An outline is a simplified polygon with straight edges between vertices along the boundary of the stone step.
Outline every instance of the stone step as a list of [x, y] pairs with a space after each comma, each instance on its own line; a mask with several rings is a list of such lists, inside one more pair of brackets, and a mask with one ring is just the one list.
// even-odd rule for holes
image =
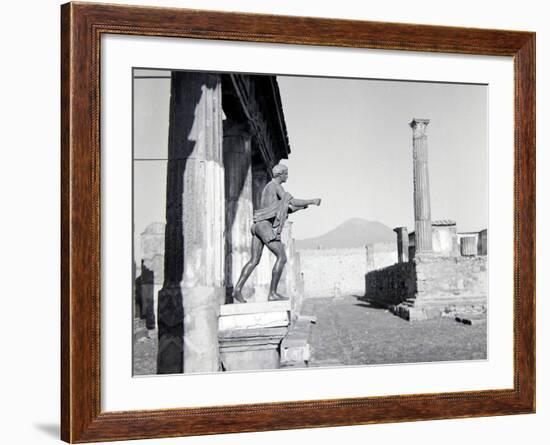
[[224, 331], [240, 329], [271, 328], [269, 327], [285, 327], [289, 325], [289, 316], [287, 311], [278, 311], [276, 312], [259, 312], [220, 316], [218, 323], [219, 331]]
[[225, 304], [220, 306], [220, 316], [237, 315], [261, 313], [278, 312], [291, 311], [291, 304], [289, 299], [284, 301], [277, 301], [258, 303], [243, 303]]

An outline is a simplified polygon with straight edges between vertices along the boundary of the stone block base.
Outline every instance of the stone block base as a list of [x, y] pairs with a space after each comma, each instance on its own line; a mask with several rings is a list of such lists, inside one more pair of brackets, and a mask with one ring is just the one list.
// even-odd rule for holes
[[275, 369], [280, 367], [280, 343], [288, 333], [290, 320], [290, 302], [284, 301], [282, 302], [252, 303], [222, 305], [220, 310], [219, 327], [219, 334], [220, 355], [222, 366], [225, 371], [233, 371]]
[[309, 340], [312, 320], [311, 317], [305, 317], [299, 316], [291, 327], [289, 333], [282, 341], [280, 350], [281, 352], [281, 367], [289, 368], [287, 367], [302, 368], [307, 367], [311, 356]]
[[396, 315], [408, 321], [418, 321], [443, 317], [454, 317], [461, 313], [461, 317], [474, 318], [478, 318], [483, 317], [486, 313], [486, 296], [456, 299], [440, 297], [440, 299], [434, 298], [427, 302], [414, 300], [410, 301], [406, 301], [397, 305], [390, 305], [389, 310]]

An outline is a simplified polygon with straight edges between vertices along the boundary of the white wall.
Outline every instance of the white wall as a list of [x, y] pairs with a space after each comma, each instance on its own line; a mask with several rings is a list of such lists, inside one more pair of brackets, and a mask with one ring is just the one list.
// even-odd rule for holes
[[[2, 239], [2, 324], [1, 387], [2, 443], [56, 443], [59, 405], [59, 88], [59, 0], [28, 0], [24, 2], [4, 2], [2, 9], [2, 65], [0, 86], [2, 134], [2, 157], [0, 179], [2, 194], [2, 213], [0, 219]], [[544, 172], [550, 162], [549, 143], [550, 129], [542, 123], [550, 121], [549, 67], [550, 57], [550, 31], [544, 2], [534, 0], [514, 1], [493, 1], [463, 0], [456, 2], [429, 0], [383, 2], [282, 0], [232, 0], [136, 1], [132, 3], [300, 15], [307, 15], [462, 26], [537, 30], [538, 123], [538, 161], [539, 227], [549, 220], [550, 201], [543, 192], [549, 188], [550, 176]], [[548, 231], [538, 230], [539, 249], [538, 312], [538, 411], [537, 415], [439, 421], [261, 433], [150, 441], [146, 443], [211, 444], [241, 444], [322, 443], [377, 444], [412, 443], [433, 444], [496, 443], [503, 445], [526, 441], [535, 444], [547, 443], [547, 425], [550, 420], [550, 373], [548, 343], [550, 339], [550, 324], [544, 320], [550, 309], [549, 274], [542, 273], [550, 264]], [[41, 267], [33, 267], [40, 258]]]

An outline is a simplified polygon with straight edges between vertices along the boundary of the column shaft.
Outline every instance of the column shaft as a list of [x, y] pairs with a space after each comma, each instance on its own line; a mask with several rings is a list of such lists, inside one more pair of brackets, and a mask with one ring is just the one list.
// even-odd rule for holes
[[414, 119], [410, 125], [413, 130], [413, 155], [414, 177], [414, 199], [415, 221], [416, 252], [427, 251], [432, 251], [432, 233], [428, 165], [428, 148], [426, 130], [429, 120], [425, 119]]
[[397, 247], [398, 261], [399, 263], [408, 262], [409, 258], [409, 239], [408, 232], [406, 227], [398, 227], [394, 229], [397, 235]]
[[[165, 278], [163, 288], [159, 294], [159, 372], [179, 372], [174, 370], [183, 368], [183, 372], [216, 372], [219, 368], [218, 328], [219, 304], [225, 300], [223, 242], [225, 215], [225, 201], [222, 156], [221, 76], [216, 74], [185, 72], [173, 72], [170, 108], [168, 176], [167, 181], [167, 221], [165, 239]], [[175, 364], [175, 348], [180, 348], [180, 362]], [[161, 325], [172, 326], [174, 333], [167, 329], [161, 329]], [[182, 332], [180, 324], [183, 324], [183, 338], [179, 337]]]
[[[244, 266], [250, 258], [251, 252], [251, 231], [253, 210], [252, 195], [251, 148], [251, 135], [246, 126], [226, 121], [224, 125], [223, 147], [224, 152], [226, 210], [225, 258], [226, 278], [226, 286], [231, 289], [237, 281]], [[253, 285], [250, 281], [244, 286], [253, 291]], [[245, 290], [245, 295], [249, 294]]]

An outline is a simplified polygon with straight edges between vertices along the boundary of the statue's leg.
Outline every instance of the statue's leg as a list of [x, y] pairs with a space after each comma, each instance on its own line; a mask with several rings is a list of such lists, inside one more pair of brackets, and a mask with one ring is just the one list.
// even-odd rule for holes
[[272, 301], [283, 300], [289, 299], [278, 294], [277, 293], [277, 288], [284, 269], [284, 267], [287, 261], [286, 252], [285, 254], [284, 246], [281, 241], [273, 241], [267, 244], [267, 246], [276, 256], [277, 259], [273, 268], [272, 277], [268, 299], [268, 300]]
[[244, 267], [238, 280], [234, 288], [233, 293], [233, 300], [242, 303], [246, 303], [246, 301], [242, 296], [241, 292], [244, 285], [249, 277], [260, 261], [263, 249], [263, 244], [261, 240], [255, 235], [252, 240], [252, 246], [251, 251], [252, 253], [251, 258]]

